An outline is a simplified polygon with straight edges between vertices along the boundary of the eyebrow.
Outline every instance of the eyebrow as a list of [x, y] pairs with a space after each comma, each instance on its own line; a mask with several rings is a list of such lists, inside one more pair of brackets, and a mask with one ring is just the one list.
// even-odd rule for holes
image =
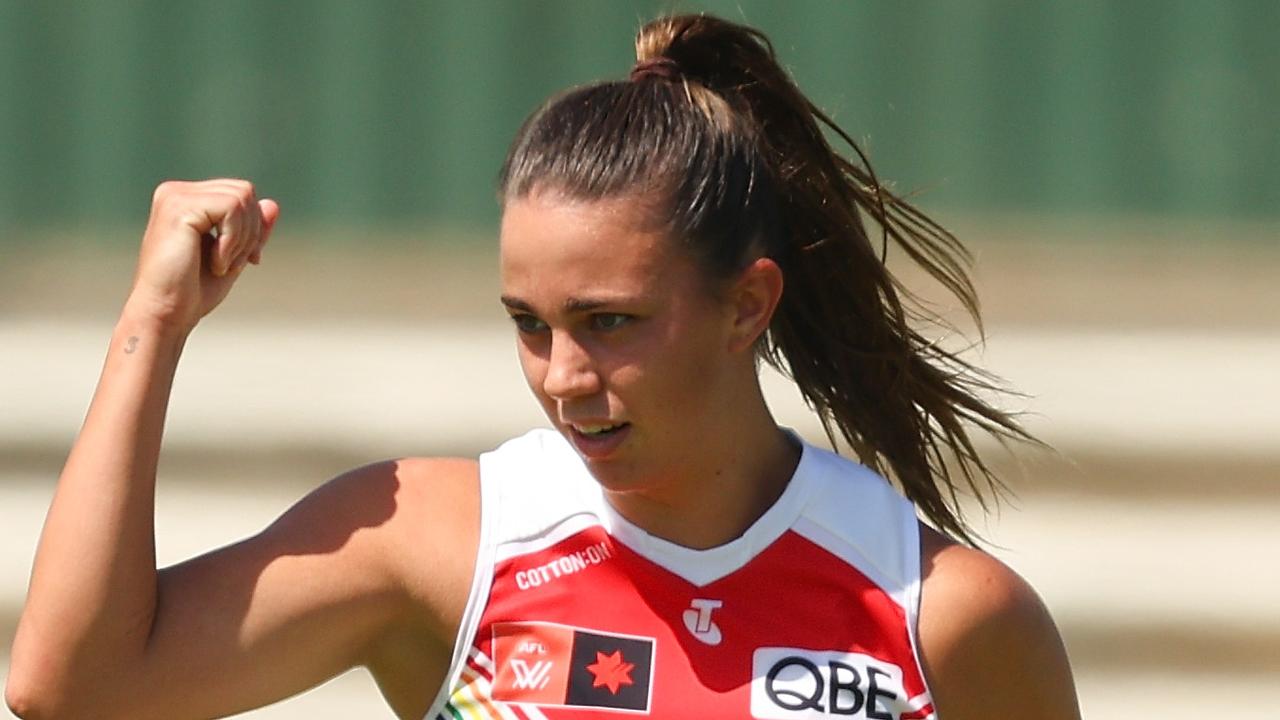
[[532, 313], [534, 308], [526, 302], [516, 297], [506, 295], [502, 295], [500, 298], [501, 303], [508, 308]]
[[[588, 312], [610, 304], [625, 301], [621, 299], [609, 300], [597, 298], [587, 298], [569, 297], [564, 304], [564, 309], [568, 312]], [[502, 295], [500, 299], [502, 304], [512, 309], [535, 314], [533, 307], [527, 302], [514, 296]]]

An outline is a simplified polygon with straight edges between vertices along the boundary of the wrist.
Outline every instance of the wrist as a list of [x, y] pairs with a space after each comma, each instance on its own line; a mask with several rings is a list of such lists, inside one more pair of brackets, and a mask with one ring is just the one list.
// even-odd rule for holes
[[194, 323], [189, 323], [179, 318], [176, 314], [143, 299], [131, 296], [126, 302], [116, 326], [117, 333], [140, 334], [167, 339], [183, 343], [194, 328]]

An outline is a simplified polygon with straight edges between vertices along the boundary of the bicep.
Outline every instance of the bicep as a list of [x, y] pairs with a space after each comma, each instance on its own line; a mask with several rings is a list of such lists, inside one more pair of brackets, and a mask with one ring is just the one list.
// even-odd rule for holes
[[396, 561], [406, 494], [395, 462], [362, 467], [336, 478], [310, 494], [258, 535], [161, 571], [158, 578], [157, 607], [138, 681], [148, 691], [139, 714], [172, 717], [174, 707], [190, 717], [223, 715], [261, 706], [296, 693], [366, 661], [372, 643], [389, 626], [410, 617], [421, 600]]
[[995, 717], [1035, 718], [1039, 720], [1079, 720], [1079, 709], [1067, 654], [1059, 633], [1045, 605], [1029, 584], [1006, 566], [978, 550], [933, 541], [933, 553], [926, 549], [925, 573], [919, 623], [922, 663], [940, 720], [977, 720]]

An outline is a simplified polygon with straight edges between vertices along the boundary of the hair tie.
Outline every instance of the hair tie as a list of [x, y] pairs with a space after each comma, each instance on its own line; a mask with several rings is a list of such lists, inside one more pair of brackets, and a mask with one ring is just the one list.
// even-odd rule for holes
[[631, 71], [629, 79], [632, 83], [648, 77], [655, 77], [670, 80], [676, 80], [681, 74], [679, 65], [672, 59], [664, 56], [660, 56], [637, 62]]

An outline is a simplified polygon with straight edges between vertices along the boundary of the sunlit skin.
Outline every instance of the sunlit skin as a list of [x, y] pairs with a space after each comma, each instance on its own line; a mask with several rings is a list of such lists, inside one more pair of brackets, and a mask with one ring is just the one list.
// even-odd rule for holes
[[613, 506], [627, 519], [654, 534], [689, 547], [710, 547], [728, 542], [742, 533], [780, 494], [794, 470], [799, 451], [772, 419], [760, 391], [753, 354], [754, 343], [767, 326], [782, 290], [781, 272], [772, 261], [761, 258], [721, 285], [708, 280], [692, 257], [650, 220], [643, 208], [653, 206], [628, 197], [591, 202], [569, 200], [553, 193], [538, 193], [506, 203], [501, 230], [501, 300], [515, 323], [520, 362], [529, 386], [556, 428], [573, 442], [574, 426], [626, 424], [619, 444], [605, 457], [583, 457]]
[[[570, 424], [632, 423], [616, 452], [587, 464], [617, 511], [650, 533], [691, 548], [714, 547], [738, 537], [778, 497], [794, 470], [798, 454], [775, 424], [761, 396], [751, 346], [766, 327], [782, 290], [781, 273], [770, 260], [758, 260], [722, 286], [709, 283], [687, 252], [645, 221], [641, 208], [652, 206], [627, 198], [590, 203], [537, 195], [506, 204], [501, 234], [502, 298], [516, 325], [520, 359], [528, 383], [556, 428], [571, 438]], [[922, 525], [922, 595], [919, 626], [920, 656], [935, 701], [945, 717], [963, 720], [1007, 717], [1072, 720], [1079, 717], [1067, 656], [1049, 613], [1029, 585], [997, 560], [979, 550], [963, 547]]]
[[[100, 382], [51, 502], [12, 651], [4, 698], [20, 717], [222, 717], [288, 697], [354, 666], [367, 666], [399, 718], [424, 717], [448, 671], [472, 586], [481, 519], [480, 474], [475, 460], [404, 458], [354, 468], [311, 492], [262, 533], [161, 571], [155, 568], [154, 483], [169, 391], [187, 335], [225, 296], [241, 270], [260, 256], [279, 210], [243, 180], [221, 179], [195, 183], [166, 183], [157, 189], [133, 290], [114, 332]], [[712, 547], [736, 538], [774, 501], [794, 471], [798, 451], [772, 421], [759, 391], [752, 353], [782, 294], [782, 274], [774, 262], [757, 258], [732, 278], [710, 284], [676, 242], [644, 223], [636, 198], [586, 204], [536, 196], [507, 204], [502, 233], [502, 272], [506, 306], [516, 319], [521, 360], [532, 390], [562, 433], [570, 423], [629, 421], [631, 429], [590, 465], [614, 507], [650, 533], [690, 547]], [[920, 658], [936, 702], [948, 720], [1006, 718], [1079, 719], [1066, 653], [1051, 618], [1029, 585], [993, 557], [923, 530]], [[200, 239], [216, 225], [248, 232], [219, 234], [221, 244], [202, 256]]]

